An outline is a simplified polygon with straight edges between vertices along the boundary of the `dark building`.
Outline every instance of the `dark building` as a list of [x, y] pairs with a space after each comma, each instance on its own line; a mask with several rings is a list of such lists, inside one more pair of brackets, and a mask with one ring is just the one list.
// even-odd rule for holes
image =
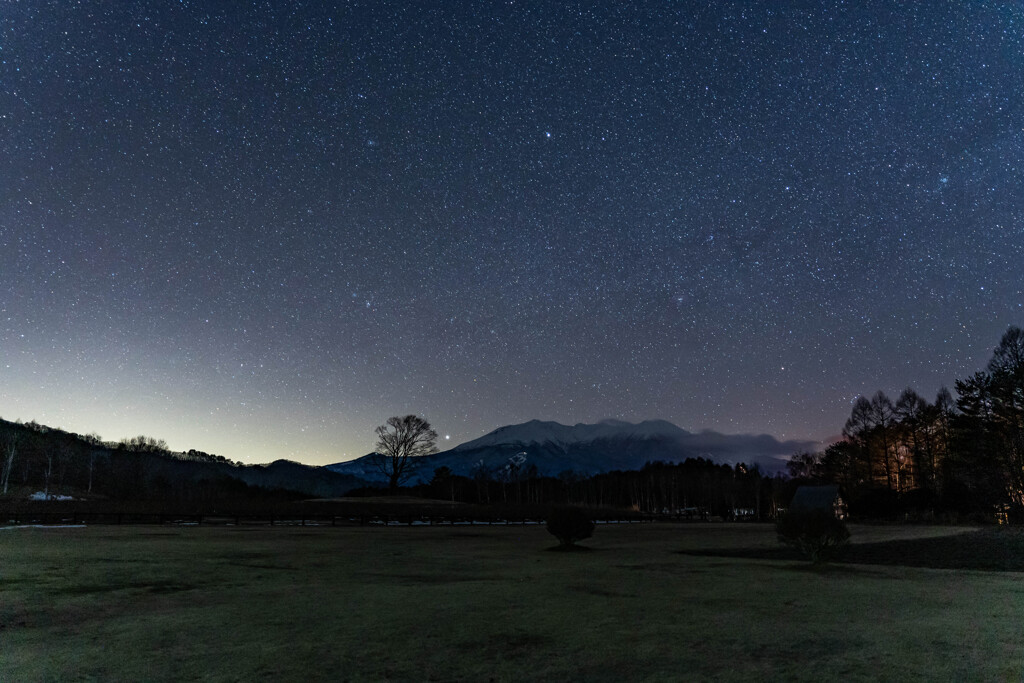
[[789, 510], [793, 512], [808, 512], [816, 510], [823, 510], [830, 511], [839, 519], [844, 521], [847, 517], [847, 505], [841, 494], [838, 486], [832, 485], [824, 486], [799, 486], [790, 504]]

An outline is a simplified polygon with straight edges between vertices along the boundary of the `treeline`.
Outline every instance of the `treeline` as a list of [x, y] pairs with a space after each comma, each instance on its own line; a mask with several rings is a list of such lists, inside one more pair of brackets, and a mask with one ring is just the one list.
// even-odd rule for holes
[[[535, 467], [490, 471], [478, 468], [472, 476], [460, 476], [444, 466], [435, 470], [429, 483], [405, 488], [402, 492], [412, 495], [464, 503], [488, 505], [541, 505], [562, 504], [629, 509], [639, 512], [673, 515], [698, 519], [714, 517], [726, 519], [742, 518], [769, 519], [793, 496], [793, 482], [783, 476], [767, 477], [756, 467], [722, 465], [703, 458], [691, 458], [682, 463], [649, 463], [637, 471], [616, 471], [584, 477], [568, 470], [556, 477], [540, 476]], [[380, 496], [387, 492], [385, 487], [369, 487], [351, 491], [349, 496]]]
[[[0, 492], [13, 502], [40, 491], [44, 496], [65, 495], [108, 502], [149, 501], [170, 509], [206, 511], [291, 501], [302, 497], [375, 496], [387, 494], [387, 489], [370, 488], [352, 489], [365, 483], [321, 468], [283, 460], [266, 465], [246, 465], [200, 451], [171, 452], [164, 441], [144, 436], [108, 443], [96, 435], [79, 435], [32, 422], [23, 424], [0, 420]], [[588, 477], [567, 471], [556, 477], [540, 477], [534, 465], [507, 467], [495, 472], [479, 468], [470, 477], [460, 476], [443, 467], [434, 472], [431, 483], [407, 489], [403, 492], [428, 498], [495, 506], [542, 506], [567, 503], [596, 507], [611, 507], [649, 513], [667, 513], [696, 517], [736, 517], [769, 518], [793, 493], [786, 479], [765, 477], [754, 467], [721, 465], [698, 457], [679, 464], [651, 463], [639, 471], [617, 471]]]
[[80, 435], [32, 422], [23, 423], [0, 420], [0, 495], [12, 500], [23, 500], [34, 493], [49, 498], [66, 495], [78, 498], [115, 501], [154, 501], [179, 510], [214, 510], [220, 508], [296, 499], [301, 497], [338, 495], [356, 484], [352, 478], [298, 463], [280, 461], [267, 465], [244, 465], [226, 458], [196, 450], [180, 453], [171, 452], [164, 441], [144, 436], [109, 443], [94, 435]]
[[[436, 470], [429, 483], [405, 489], [407, 493], [436, 499], [487, 505], [523, 506], [573, 504], [696, 517], [769, 519], [788, 504], [797, 486], [804, 484], [839, 484], [853, 517], [944, 519], [1024, 519], [1024, 331], [1012, 326], [1003, 336], [985, 370], [955, 383], [956, 395], [943, 388], [931, 402], [907, 388], [894, 401], [881, 392], [857, 399], [843, 429], [844, 438], [821, 453], [803, 453], [790, 460], [787, 476], [766, 476], [755, 467], [722, 465], [698, 457], [679, 464], [650, 463], [638, 471], [618, 471], [590, 476], [566, 472], [556, 477], [538, 475], [537, 467], [517, 461], [496, 472], [480, 467], [467, 477], [443, 467]], [[202, 452], [171, 453], [164, 442], [143, 436], [110, 444], [93, 435], [81, 436], [33, 423], [23, 424], [0, 421], [0, 495], [23, 498], [33, 491], [120, 500], [158, 500], [173, 506], [210, 510], [236, 502], [348, 495], [381, 495], [386, 489], [353, 487], [366, 484], [352, 477], [288, 461], [248, 466]]]
[[[276, 504], [305, 497], [378, 496], [388, 493], [386, 488], [351, 489], [363, 482], [324, 469], [287, 461], [251, 466], [199, 451], [171, 452], [164, 441], [142, 436], [109, 443], [94, 435], [79, 435], [32, 422], [23, 424], [0, 420], [0, 492], [12, 500], [24, 500], [29, 494], [40, 492], [47, 496], [66, 495], [117, 504], [127, 501], [148, 501], [176, 511], [203, 511]], [[733, 467], [698, 458], [678, 464], [651, 463], [638, 471], [617, 471], [588, 477], [567, 471], [556, 477], [541, 477], [535, 466], [509, 467], [494, 471], [479, 468], [469, 477], [456, 475], [444, 466], [435, 471], [429, 484], [404, 489], [404, 493], [435, 499], [502, 507], [525, 507], [567, 503], [595, 507], [611, 507], [649, 513], [669, 513], [697, 518], [722, 517], [770, 518], [792, 496], [792, 484], [783, 477], [764, 477], [759, 470], [741, 465]]]
[[[644, 512], [694, 513], [704, 516], [770, 518], [787, 505], [797, 486], [807, 484], [838, 484], [853, 516], [861, 518], [972, 520], [1024, 520], [1024, 330], [1011, 326], [999, 342], [985, 370], [955, 383], [956, 397], [943, 387], [931, 403], [909, 387], [893, 400], [880, 391], [870, 398], [858, 397], [843, 430], [843, 439], [820, 453], [800, 453], [788, 463], [788, 477], [767, 477], [755, 468], [722, 465], [696, 458], [680, 464], [651, 463], [639, 471], [620, 471], [586, 477], [567, 472], [557, 477], [540, 477], [535, 468], [508, 468], [500, 472], [476, 471], [472, 477], [457, 476], [446, 468], [437, 469], [430, 483], [408, 489], [409, 493], [470, 503], [557, 503], [625, 507]], [[353, 493], [380, 494], [382, 489], [365, 489]]]
[[1024, 330], [1011, 326], [1000, 340], [985, 370], [955, 383], [956, 397], [943, 387], [931, 403], [908, 388], [894, 401], [880, 391], [871, 398], [858, 397], [843, 430], [844, 439], [819, 454], [803, 454], [790, 461], [790, 476], [801, 481], [840, 484], [851, 504], [851, 513], [867, 516], [973, 516], [981, 520], [996, 516], [1005, 521], [1024, 518]]

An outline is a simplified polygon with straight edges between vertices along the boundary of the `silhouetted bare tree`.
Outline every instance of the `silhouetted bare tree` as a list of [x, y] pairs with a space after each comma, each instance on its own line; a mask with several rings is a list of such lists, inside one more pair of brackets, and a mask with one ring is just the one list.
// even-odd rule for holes
[[431, 454], [437, 451], [435, 443], [438, 436], [427, 421], [415, 415], [407, 415], [403, 417], [390, 417], [385, 424], [376, 428], [377, 440], [375, 457], [371, 460], [380, 473], [388, 479], [390, 492], [394, 493], [400, 485], [407, 481], [413, 470], [415, 458]]

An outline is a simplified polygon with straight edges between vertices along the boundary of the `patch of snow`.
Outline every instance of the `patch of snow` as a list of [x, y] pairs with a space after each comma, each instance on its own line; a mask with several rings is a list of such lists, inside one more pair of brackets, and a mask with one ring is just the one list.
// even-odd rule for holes
[[521, 424], [502, 427], [477, 439], [461, 444], [452, 450], [461, 451], [496, 445], [521, 444], [525, 445], [550, 443], [557, 444], [587, 443], [604, 439], [616, 439], [631, 438], [640, 439], [663, 438], [676, 440], [688, 436], [688, 432], [665, 420], [650, 420], [635, 424], [619, 420], [606, 419], [594, 424], [579, 423], [572, 426], [563, 425], [557, 422], [534, 420]]
[[74, 500], [72, 496], [53, 494], [48, 494], [42, 491], [38, 491], [28, 496], [28, 500], [39, 501], [49, 500], [54, 501], [67, 501]]

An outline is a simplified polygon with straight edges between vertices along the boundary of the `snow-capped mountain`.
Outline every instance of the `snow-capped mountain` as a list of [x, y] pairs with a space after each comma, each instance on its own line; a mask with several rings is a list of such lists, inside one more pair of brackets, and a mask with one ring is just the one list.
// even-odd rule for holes
[[501, 427], [484, 436], [455, 447], [452, 451], [468, 451], [486, 447], [513, 444], [529, 445], [533, 444], [560, 443], [564, 444], [585, 443], [609, 439], [654, 439], [667, 438], [676, 439], [684, 436], [688, 433], [669, 422], [662, 420], [652, 420], [634, 424], [619, 420], [607, 419], [594, 424], [586, 424], [580, 423], [570, 426], [551, 421], [534, 420], [521, 424]]
[[[446, 466], [455, 474], [470, 476], [482, 469], [498, 474], [505, 470], [510, 460], [515, 457], [523, 469], [534, 466], [542, 476], [555, 476], [566, 471], [589, 475], [615, 470], [634, 470], [651, 461], [680, 462], [692, 457], [700, 457], [724, 464], [756, 464], [769, 476], [784, 469], [789, 455], [802, 450], [812, 450], [818, 445], [811, 441], [780, 441], [769, 435], [727, 435], [711, 431], [691, 433], [663, 420], [650, 420], [635, 424], [618, 420], [603, 420], [595, 424], [563, 425], [557, 422], [533, 420], [522, 424], [505, 426], [449, 450], [418, 459], [416, 473], [410, 483], [429, 481], [435, 469]], [[355, 460], [326, 466], [329, 470], [373, 481], [382, 481], [368, 455]]]

